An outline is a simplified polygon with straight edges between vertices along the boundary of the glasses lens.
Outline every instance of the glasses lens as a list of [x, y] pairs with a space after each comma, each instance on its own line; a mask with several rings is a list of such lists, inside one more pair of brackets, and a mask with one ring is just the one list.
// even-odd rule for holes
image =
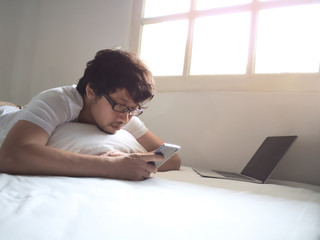
[[143, 110], [141, 109], [136, 109], [131, 111], [130, 110], [130, 115], [134, 116], [138, 116], [142, 114], [143, 112]]
[[116, 104], [113, 106], [113, 110], [114, 110], [118, 112], [124, 113], [128, 111], [129, 109], [125, 106], [120, 104]]
[[113, 106], [113, 110], [117, 112], [124, 113], [129, 111], [129, 115], [134, 116], [138, 116], [142, 114], [143, 112], [143, 110], [139, 108], [132, 110], [124, 105], [120, 104], [116, 104]]

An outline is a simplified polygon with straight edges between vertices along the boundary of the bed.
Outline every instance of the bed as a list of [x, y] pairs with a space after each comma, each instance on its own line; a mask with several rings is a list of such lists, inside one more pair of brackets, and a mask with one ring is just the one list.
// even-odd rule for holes
[[[96, 178], [82, 178], [47, 176], [23, 176], [0, 174], [0, 239], [6, 240], [33, 239], [31, 240], [60, 239], [76, 240], [87, 239], [196, 239], [282, 239], [313, 240], [320, 239], [320, 186], [276, 180], [270, 180], [265, 184], [259, 184], [201, 177], [193, 171], [191, 167], [183, 166], [180, 171], [158, 172], [149, 179], [142, 181], [130, 181]], [[133, 146], [132, 140], [123, 141], [125, 133], [120, 131], [120, 135], [112, 135], [113, 140], [106, 143], [110, 149], [121, 135], [122, 151], [132, 151]], [[71, 135], [64, 129], [60, 129], [49, 144], [58, 146], [62, 136]], [[94, 147], [91, 140], [87, 147], [94, 154], [102, 150], [101, 137], [92, 136], [99, 139], [99, 146]], [[72, 139], [80, 139], [74, 136], [67, 140], [73, 151], [80, 151], [75, 149], [76, 143], [71, 143]], [[68, 129], [76, 134], [78, 125], [69, 125]], [[88, 126], [86, 135], [91, 131], [96, 129]], [[86, 131], [81, 124], [81, 129]], [[66, 143], [62, 144], [66, 148]]]

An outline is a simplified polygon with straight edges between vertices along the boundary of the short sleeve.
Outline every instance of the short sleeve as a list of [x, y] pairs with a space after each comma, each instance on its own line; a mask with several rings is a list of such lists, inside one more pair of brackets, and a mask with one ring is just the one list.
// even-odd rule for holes
[[83, 104], [82, 96], [76, 90], [75, 86], [67, 86], [65, 87], [55, 88], [43, 92], [34, 97], [26, 107], [17, 116], [18, 120], [26, 120], [31, 122], [41, 127], [51, 135], [55, 128], [61, 124], [67, 122], [72, 121], [77, 118], [82, 108]]
[[138, 117], [134, 116], [133, 116], [131, 120], [122, 128], [130, 133], [137, 139], [144, 135], [148, 130], [148, 129], [145, 125]]

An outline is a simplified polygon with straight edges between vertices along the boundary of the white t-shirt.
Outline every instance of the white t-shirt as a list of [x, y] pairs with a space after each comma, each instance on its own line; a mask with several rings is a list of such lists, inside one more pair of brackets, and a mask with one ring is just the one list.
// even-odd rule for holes
[[[57, 126], [67, 122], [76, 121], [83, 106], [83, 98], [77, 90], [75, 85], [67, 86], [50, 89], [42, 92], [35, 96], [23, 110], [16, 109], [13, 107], [8, 106], [0, 108], [0, 147], [4, 139], [8, 132], [14, 124], [20, 120], [27, 120], [43, 128], [50, 136]], [[144, 124], [139, 118], [134, 116], [123, 128], [132, 134], [136, 138], [138, 138], [145, 134], [148, 130]]]

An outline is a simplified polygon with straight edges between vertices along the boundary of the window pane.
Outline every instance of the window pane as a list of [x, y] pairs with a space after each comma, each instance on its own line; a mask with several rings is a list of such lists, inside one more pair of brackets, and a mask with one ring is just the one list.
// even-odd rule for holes
[[246, 11], [245, 13], [241, 13], [222, 15], [212, 17], [208, 17], [196, 19], [195, 24], [192, 57], [190, 74], [193, 75], [221, 74], [242, 74], [246, 72], [247, 61], [249, 40], [250, 18], [250, 14]]
[[239, 5], [249, 3], [251, 3], [252, 0], [197, 0], [196, 10], [201, 10], [215, 8], [231, 6]]
[[320, 33], [319, 29], [320, 17], [320, 5], [299, 6], [268, 10], [261, 11], [259, 18], [256, 63], [256, 73], [287, 73], [310, 72], [319, 72], [320, 56]]
[[154, 24], [146, 25], [143, 27], [140, 56], [145, 61], [155, 76], [175, 75], [182, 75], [183, 71], [185, 50], [186, 46], [188, 20], [182, 20], [181, 21], [177, 21]]
[[162, 16], [167, 15], [188, 12], [190, 8], [190, 0], [145, 0], [144, 16], [145, 18], [152, 17]]

